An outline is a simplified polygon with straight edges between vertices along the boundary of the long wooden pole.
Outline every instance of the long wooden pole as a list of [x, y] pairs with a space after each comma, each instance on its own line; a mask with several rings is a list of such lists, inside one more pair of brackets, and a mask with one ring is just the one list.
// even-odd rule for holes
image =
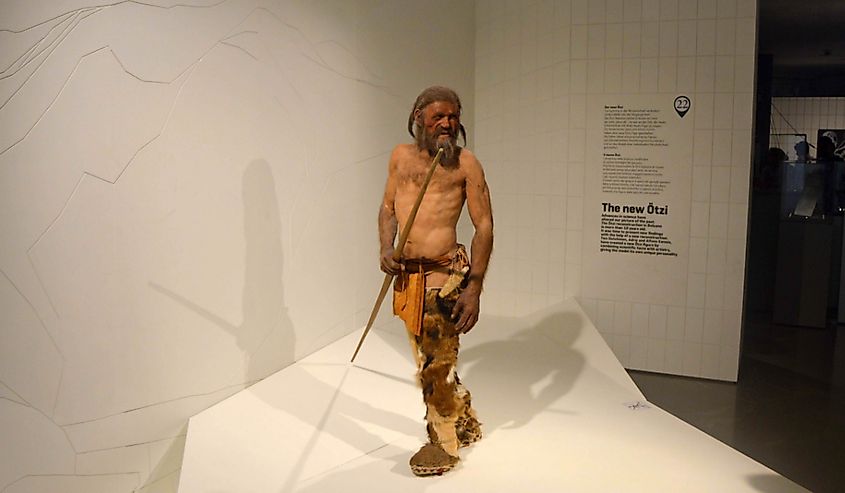
[[[413, 223], [421, 203], [430, 181], [442, 155], [443, 149], [439, 148], [431, 164], [420, 190], [415, 203], [409, 215], [405, 225], [400, 235], [397, 246], [394, 251], [393, 256], [394, 261], [398, 262], [401, 258], [403, 249]], [[353, 362], [374, 322], [381, 305], [389, 289], [394, 274], [386, 274], [381, 288], [366, 326], [350, 361]]]

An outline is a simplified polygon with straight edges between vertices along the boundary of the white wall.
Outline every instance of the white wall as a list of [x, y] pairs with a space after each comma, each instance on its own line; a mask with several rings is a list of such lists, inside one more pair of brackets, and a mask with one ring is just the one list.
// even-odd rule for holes
[[[519, 2], [485, 1], [477, 3], [476, 76], [476, 151], [486, 165], [496, 212], [496, 245], [484, 305], [489, 312], [526, 313], [569, 296], [577, 296], [625, 367], [735, 381], [738, 365], [748, 205], [756, 32], [756, 2], [752, 0], [544, 0]], [[637, 302], [636, 293], [611, 299], [584, 298], [583, 282], [588, 276], [612, 283], [617, 272], [584, 269], [584, 222], [601, 204], [585, 204], [588, 98], [600, 94], [653, 95], [656, 99], [686, 94], [693, 100], [694, 134], [689, 189], [689, 250], [684, 254], [686, 287], [681, 302], [670, 305]]]
[[188, 417], [364, 324], [378, 286], [376, 218], [390, 148], [408, 139], [404, 125], [414, 97], [427, 84], [453, 85], [472, 109], [474, 6], [471, 2], [280, 1], [214, 0], [123, 2], [95, 8], [79, 0], [26, 2], [19, 0], [0, 6], [0, 255], [0, 487], [6, 491], [175, 491]]

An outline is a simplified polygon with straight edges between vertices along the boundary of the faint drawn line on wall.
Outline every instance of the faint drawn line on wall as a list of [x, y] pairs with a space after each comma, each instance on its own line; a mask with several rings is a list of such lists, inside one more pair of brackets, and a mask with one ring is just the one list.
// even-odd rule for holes
[[191, 8], [200, 9], [213, 8], [228, 2], [230, 0], [221, 0], [215, 3], [207, 5], [176, 4], [170, 5], [159, 5], [132, 0], [124, 0], [116, 2], [107, 3], [70, 10], [54, 16], [50, 18], [24, 28], [17, 30], [6, 28], [0, 29], [0, 32], [6, 32], [14, 34], [19, 34], [34, 29], [59, 18], [68, 15], [84, 10], [109, 8], [125, 4], [133, 4], [166, 10], [177, 8]]
[[198, 398], [211, 396], [215, 394], [231, 391], [236, 392], [242, 390], [260, 380], [255, 380], [232, 385], [228, 385], [212, 391], [191, 394], [153, 403], [90, 419], [76, 422], [60, 424], [63, 427], [70, 427], [79, 426], [109, 419], [127, 414], [181, 401], [188, 399]]
[[[64, 381], [65, 374], [64, 369], [60, 374], [59, 381], [56, 390], [53, 406], [50, 413], [50, 419], [55, 422], [55, 418], [59, 403], [59, 397]], [[42, 291], [44, 288], [42, 284]], [[33, 264], [33, 270], [35, 268]]]
[[47, 299], [49, 305], [54, 314], [57, 318], [61, 318], [57, 309], [49, 293], [46, 288], [46, 286], [41, 277], [30, 254], [29, 255], [29, 248], [27, 251], [27, 259], [37, 280], [39, 286]]
[[221, 41], [221, 44], [224, 45], [234, 48], [242, 52], [254, 60], [259, 61], [258, 57], [239, 45], [225, 41]]
[[4, 109], [8, 103], [12, 101], [15, 97], [39, 71], [39, 70], [73, 30], [84, 20], [99, 11], [95, 10], [83, 16], [79, 15], [75, 16], [73, 20], [69, 26], [65, 27], [57, 38], [49, 44], [47, 48], [38, 53], [33, 59], [38, 57], [49, 48], [49, 52], [45, 55], [33, 70], [10, 95], [0, 106], [0, 112]]
[[162, 438], [158, 438], [153, 440], [142, 442], [125, 445], [121, 445], [112, 447], [105, 447], [103, 448], [79, 452], [78, 455], [82, 456], [97, 453], [109, 451], [118, 450], [134, 447], [140, 447], [168, 442], [172, 442], [187, 437], [187, 429], [185, 428], [183, 432], [173, 436]]
[[[59, 318], [61, 317], [42, 279], [32, 256], [32, 251], [57, 223], [67, 210], [71, 202], [76, 195], [86, 177], [97, 179], [111, 185], [116, 184], [141, 152], [163, 135], [172, 117], [173, 112], [184, 88], [199, 60], [181, 73], [174, 81], [189, 71], [179, 87], [166, 117], [158, 133], [137, 149], [133, 155], [122, 168], [113, 181], [92, 173], [84, 171], [58, 213], [45, 229], [27, 249], [27, 256], [42, 290], [45, 294], [55, 315]], [[68, 82], [72, 77], [83, 60], [81, 59], [54, 100], [54, 102], [58, 99]], [[117, 60], [117, 57], [110, 48], [104, 47], [85, 55], [86, 57], [104, 49], [108, 49]], [[52, 102], [32, 128], [36, 126], [53, 105]], [[32, 129], [26, 134], [19, 142], [25, 139]], [[118, 60], [121, 67], [126, 70]]]
[[[142, 447], [146, 449], [147, 467], [147, 471], [152, 475], [154, 467], [152, 456], [152, 451], [150, 445], [164, 443], [168, 443], [171, 447], [176, 442], [187, 438], [186, 432], [170, 437], [164, 438], [138, 443], [98, 449], [89, 451], [84, 451], [76, 453], [76, 464], [75, 471], [79, 470], [79, 461], [80, 457], [92, 454], [97, 454], [107, 452], [118, 451], [131, 448]], [[137, 483], [141, 485], [139, 488], [132, 491], [143, 491], [144, 488], [157, 483], [181, 471], [181, 466], [175, 470], [158, 477], [151, 481], [141, 484], [142, 471], [114, 471], [104, 474], [136, 474], [138, 477]], [[144, 479], [150, 480], [151, 475]]]
[[178, 3], [170, 5], [161, 5], [138, 1], [139, 0], [125, 0], [106, 5], [109, 6], [115, 6], [126, 3], [136, 4], [136, 5], [167, 10], [178, 8], [183, 8], [206, 9], [216, 7], [228, 2], [230, 0], [223, 0], [207, 5], [199, 5], [183, 3]]
[[[135, 160], [140, 153], [164, 134], [172, 118], [173, 113], [182, 94], [183, 89], [192, 75], [201, 58], [197, 60], [179, 74], [171, 83], [176, 81], [184, 75], [184, 80], [180, 83], [167, 114], [158, 133], [135, 151], [133, 155], [123, 167], [119, 173], [113, 181], [103, 180], [113, 185], [117, 183], [124, 173]], [[128, 72], [112, 50], [112, 54], [124, 70], [131, 75], [129, 71]]]
[[138, 478], [136, 483], [140, 483], [140, 478], [139, 473], [116, 473], [94, 474], [80, 474], [75, 472], [71, 474], [30, 474], [24, 475], [3, 487], [0, 491], [4, 492], [16, 484], [30, 478], [70, 478], [74, 477], [95, 478], [115, 477], [124, 476], [137, 475]]
[[[274, 18], [279, 24], [297, 33], [297, 34], [314, 52], [317, 57], [320, 57], [318, 50], [315, 48], [315, 44], [296, 26], [285, 21], [277, 14], [271, 10], [265, 7], [254, 7], [236, 26], [236, 28], [242, 25], [252, 16], [259, 11], [267, 14]], [[321, 59], [322, 63], [326, 63], [322, 58]]]
[[[19, 70], [24, 68], [44, 53], [47, 52], [42, 62], [35, 69], [36, 72], [44, 62], [72, 32], [87, 15], [81, 18], [82, 11], [67, 17], [70, 21], [67, 26], [63, 27], [56, 37], [48, 42], [39, 52], [36, 48], [48, 39], [53, 29], [34, 46], [35, 50], [28, 50], [29, 54], [20, 68], [10, 75], [15, 75]], [[65, 21], [61, 21], [56, 27], [61, 26]], [[92, 12], [90, 15], [97, 12]]]
[[372, 76], [372, 78], [381, 80], [384, 78], [371, 70], [367, 64], [363, 61], [361, 57], [356, 54], [344, 45], [339, 42], [332, 39], [329, 39], [316, 43], [317, 46], [327, 44], [333, 45], [338, 47], [342, 50], [349, 56], [355, 59], [358, 63], [364, 70], [366, 72]]
[[[242, 31], [236, 32], [223, 38], [220, 40], [221, 42], [233, 40], [235, 38], [241, 36], [245, 34], [249, 34], [258, 35], [260, 31], [250, 30], [244, 30]], [[239, 24], [239, 25], [243, 23], [244, 21], [243, 19]]]
[[160, 477], [155, 479], [154, 481], [147, 482], [143, 484], [137, 492], [142, 493], [145, 489], [153, 486], [166, 480], [169, 480], [172, 476], [181, 474], [181, 466], [178, 469]]
[[[55, 96], [35, 122], [22, 137], [4, 149], [0, 151], [0, 157], [23, 141], [32, 131], [49, 111], [61, 95], [85, 58], [94, 54], [104, 49], [108, 49], [117, 62], [126, 73], [137, 80], [148, 83], [165, 84], [173, 83], [188, 71], [192, 69], [212, 50], [221, 42], [219, 41], [210, 46], [204, 53], [190, 64], [170, 81], [164, 81], [145, 79], [127, 69], [125, 65], [109, 45], [102, 46], [81, 56]], [[32, 72], [10, 96], [7, 100], [0, 105], [0, 112], [10, 102], [37, 72], [64, 39], [86, 18], [101, 11], [104, 8], [129, 3], [167, 9], [179, 7], [193, 7], [188, 5], [177, 5], [165, 7], [145, 4], [145, 3], [129, 0], [106, 5], [95, 8], [78, 9], [71, 11], [35, 25], [34, 27], [69, 14], [75, 16], [70, 26], [66, 27], [53, 43], [55, 44], [50, 51]], [[210, 6], [192, 6], [196, 8], [208, 8], [215, 7], [229, 0], [222, 0]], [[20, 31], [0, 30], [7, 32], [24, 32]], [[84, 17], [79, 13], [85, 12]]]
[[161, 136], [166, 129], [185, 84], [190, 77], [186, 77], [180, 86], [159, 132], [145, 143], [139, 147], [123, 167], [114, 180], [110, 180], [87, 171], [84, 171], [59, 213], [48, 226], [45, 230], [27, 250], [29, 253], [61, 217], [64, 213], [80, 186], [86, 176], [99, 180], [112, 185], [116, 184], [127, 169], [141, 152]]
[[199, 60], [193, 63], [170, 82], [152, 81], [147, 81], [135, 75], [128, 71], [108, 45], [83, 55], [65, 82], [62, 88], [56, 96], [53, 101], [25, 135], [6, 150], [0, 152], [0, 156], [25, 139], [49, 111], [58, 99], [84, 59], [107, 48], [125, 73], [142, 82], [165, 84], [173, 83], [189, 71], [188, 75], [182, 82], [172, 102], [169, 111], [158, 133], [137, 149], [133, 155], [122, 168], [113, 181], [87, 171], [83, 172], [58, 214], [27, 250], [28, 254], [52, 228], [65, 212], [86, 176], [91, 177], [112, 185], [116, 184], [127, 169], [142, 151], [150, 145], [164, 133], [172, 117], [173, 112], [184, 88]]
[[23, 293], [1, 267], [0, 272], [12, 286], [21, 297], [29, 306], [39, 321], [39, 323], [46, 333], [57, 351], [62, 357], [64, 360], [64, 355], [62, 355], [61, 351], [52, 334], [47, 328], [46, 324], [31, 301]]
[[323, 63], [303, 53], [304, 58], [312, 62], [318, 66], [335, 74], [342, 78], [367, 85], [380, 90], [393, 97], [399, 97], [395, 94], [389, 91], [389, 87], [373, 83], [374, 82], [344, 74], [333, 67], [323, 62]]
[[[41, 327], [49, 339], [61, 360], [61, 367], [59, 383], [56, 388], [56, 393], [53, 399], [50, 417], [55, 416], [55, 410], [58, 400], [58, 394], [64, 374], [64, 370], [66, 363], [66, 359], [55, 339], [33, 304], [23, 293], [1, 267], [0, 273], [5, 278], [18, 294], [27, 304], [38, 320]], [[30, 407], [34, 407], [10, 386], [4, 382], [0, 382], [4, 385]], [[49, 301], [49, 295], [44, 291]]]
[[[244, 23], [257, 12], [262, 12], [270, 16], [274, 19], [281, 25], [297, 33], [298, 37], [305, 43], [312, 53], [308, 55], [307, 51], [303, 50], [302, 56], [318, 66], [330, 71], [343, 78], [365, 84], [381, 90], [393, 97], [397, 97], [397, 95], [390, 93], [389, 88], [369, 81], [344, 74], [337, 69], [333, 67], [321, 56], [318, 48], [319, 44], [333, 43], [338, 45], [340, 44], [332, 40], [327, 40], [316, 43], [306, 36], [300, 28], [285, 21], [277, 14], [271, 10], [265, 7], [254, 7], [237, 26], [241, 25]], [[378, 78], [359, 58], [353, 56], [365, 71], [371, 74]]]
[[[252, 34], [258, 36], [260, 33], [254, 30], [243, 30], [230, 35], [226, 36], [219, 41], [219, 43], [228, 46], [239, 49], [252, 58], [257, 61], [260, 59], [255, 55], [245, 48], [233, 42], [232, 41], [236, 38], [241, 36], [245, 34]], [[245, 18], [239, 22], [238, 26], [245, 22]]]
[[66, 199], [61, 209], [54, 219], [49, 223], [47, 227], [26, 250], [26, 255], [35, 276], [42, 291], [47, 299], [50, 306], [55, 316], [61, 320], [61, 316], [46, 287], [46, 285], [41, 277], [38, 269], [32, 255], [32, 251], [42, 239], [53, 227], [63, 215], [67, 209], [71, 201], [77, 192], [83, 180], [88, 173], [83, 172], [73, 189]]
[[145, 79], [131, 71], [127, 68], [123, 62], [109, 45], [104, 48], [108, 48], [110, 53], [125, 73], [131, 77], [141, 82], [153, 84], [168, 85], [174, 83], [188, 71], [192, 71], [206, 54], [213, 49], [214, 45], [206, 52], [180, 72], [171, 80], [163, 80]]
[[[340, 173], [362, 164], [373, 159], [386, 156], [390, 154], [390, 150], [385, 150], [342, 166], [336, 169], [324, 177], [321, 184], [321, 188], [317, 196], [324, 196], [330, 184], [335, 178]], [[296, 258], [299, 252], [299, 246], [307, 235], [302, 234], [299, 244], [293, 244], [291, 249], [293, 257]], [[303, 234], [310, 229], [313, 217], [313, 214], [309, 214], [303, 229]], [[300, 202], [297, 200], [293, 205], [291, 215], [293, 215]], [[313, 194], [308, 196], [313, 199]]]
[[22, 398], [15, 392], [9, 387], [4, 384], [9, 390], [11, 392], [17, 396], [19, 400], [8, 398], [10, 397], [0, 397], [0, 400], [11, 402], [25, 407], [29, 407], [31, 408], [32, 406], [25, 402], [26, 401]]
[[[166, 85], [171, 84], [181, 78], [185, 73], [194, 69], [204, 57], [214, 49], [221, 42], [219, 41], [214, 43], [201, 55], [178, 74], [171, 81], [146, 79], [128, 70], [123, 62], [109, 45], [103, 46], [82, 55], [75, 65], [74, 68], [67, 77], [58, 92], [38, 118], [22, 137], [8, 146], [0, 152], [1, 156], [16, 146], [28, 137], [55, 104], [85, 59], [103, 50], [108, 49], [111, 54], [126, 74], [144, 83], [161, 84]], [[8, 101], [0, 107], [1, 111]], [[172, 112], [172, 107], [171, 112], [168, 116], [168, 121]], [[20, 88], [14, 92], [16, 93], [21, 89]], [[181, 86], [179, 91], [181, 95]], [[34, 75], [35, 71], [30, 76]]]
[[39, 22], [38, 23], [19, 30], [7, 29], [0, 29], [0, 32], [12, 33], [13, 34], [20, 34], [30, 30], [32, 30], [57, 19], [64, 17], [72, 16], [81, 10], [90, 9], [90, 7], [79, 9], [75, 9], [70, 11], [64, 12], [55, 16]]
[[[25, 60], [23, 64], [15, 70], [15, 72], [19, 71], [24, 66], [30, 62], [33, 57], [30, 57], [30, 54], [35, 51], [51, 35], [55, 29], [65, 23], [70, 18], [74, 17], [74, 14], [68, 14], [70, 15], [60, 16], [61, 20], [52, 26], [50, 28], [47, 33], [16, 59], [10, 63], [7, 67], [0, 72], [0, 74], [4, 74], [19, 62]], [[3, 75], [0, 80], [7, 78], [9, 76]]]
[[[53, 424], [57, 429], [61, 431], [75, 456], [79, 453], [70, 438], [68, 432], [51, 417], [36, 407], [29, 405], [25, 405], [29, 408], [40, 414]], [[5, 492], [8, 488], [21, 481], [29, 477], [41, 477], [64, 476], [69, 476], [65, 474], [55, 474], [51, 475], [24, 475], [5, 485], [0, 492]]]
[[41, 114], [20, 139], [17, 140], [8, 146], [0, 152], [0, 156], [1, 156], [16, 146], [28, 137], [28, 136], [49, 111], [64, 91], [71, 79], [78, 69], [83, 60], [89, 56], [109, 47], [106, 46], [98, 48], [82, 56], [77, 63], [74, 68], [66, 78], [60, 89]]

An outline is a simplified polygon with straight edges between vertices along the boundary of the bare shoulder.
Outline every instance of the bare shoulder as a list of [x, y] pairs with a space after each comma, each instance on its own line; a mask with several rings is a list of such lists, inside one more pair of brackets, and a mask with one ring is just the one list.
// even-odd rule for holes
[[418, 151], [416, 144], [397, 144], [391, 152], [390, 161], [390, 167], [394, 169], [414, 158]]
[[462, 167], [475, 168], [481, 168], [481, 164], [480, 162], [473, 152], [466, 148], [462, 148], [460, 154], [460, 164]]
[[414, 144], [403, 143], [405, 144], [399, 144], [395, 146], [391, 154], [391, 159], [399, 159], [399, 160], [414, 156], [418, 151], [417, 146]]
[[400, 166], [410, 158], [412, 150], [410, 149], [411, 145], [407, 144], [399, 144], [393, 148], [392, 152], [391, 152], [388, 164], [388, 169], [391, 174], [397, 171]]
[[468, 179], [484, 181], [484, 173], [482, 165], [475, 155], [469, 150], [462, 147], [460, 157], [460, 167], [464, 172]]

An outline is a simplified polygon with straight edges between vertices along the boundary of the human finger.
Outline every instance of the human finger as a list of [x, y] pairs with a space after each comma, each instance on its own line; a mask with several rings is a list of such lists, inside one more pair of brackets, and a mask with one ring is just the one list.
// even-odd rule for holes
[[463, 327], [461, 332], [465, 333], [469, 332], [475, 325], [479, 319], [478, 312], [472, 311], [467, 318], [466, 322]]
[[459, 298], [457, 302], [456, 302], [450, 315], [450, 317], [452, 321], [456, 321], [464, 310], [462, 301]]
[[381, 260], [382, 270], [386, 273], [394, 275], [398, 273], [402, 269], [403, 265], [395, 261], [392, 256], [383, 256]]
[[460, 318], [456, 325], [460, 333], [466, 332], [468, 324], [471, 318], [471, 314], [470, 310], [463, 310], [461, 314]]

